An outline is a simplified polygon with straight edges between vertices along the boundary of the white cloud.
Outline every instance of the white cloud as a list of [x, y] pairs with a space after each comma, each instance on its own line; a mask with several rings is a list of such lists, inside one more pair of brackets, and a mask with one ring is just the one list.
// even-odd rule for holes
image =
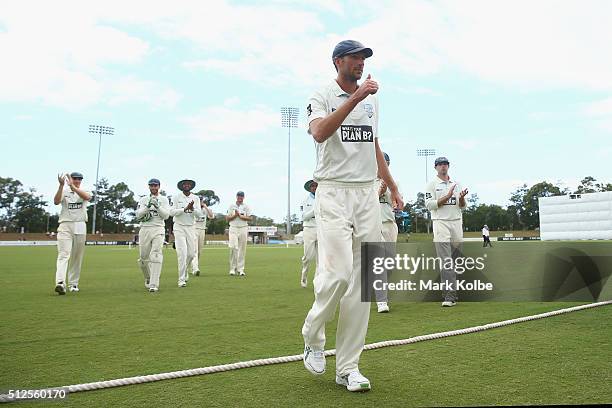
[[0, 68], [0, 100], [7, 101], [35, 102], [71, 109], [81, 109], [100, 103], [116, 104], [126, 102], [154, 101], [153, 95], [162, 95], [164, 101], [178, 99], [177, 93], [150, 81], [144, 81], [122, 74], [119, 67], [129, 67], [140, 63], [149, 55], [150, 47], [148, 43], [116, 28], [101, 20], [101, 15], [95, 8], [83, 2], [43, 2], [21, 1], [4, 8], [0, 20], [6, 30], [0, 33], [0, 48], [3, 58]]
[[276, 132], [280, 125], [280, 113], [267, 106], [260, 105], [244, 110], [226, 106], [210, 106], [203, 109], [197, 114], [185, 117], [180, 120], [191, 128], [190, 133], [191, 137], [201, 141], [219, 141], [236, 139], [247, 136], [261, 137], [274, 128]]

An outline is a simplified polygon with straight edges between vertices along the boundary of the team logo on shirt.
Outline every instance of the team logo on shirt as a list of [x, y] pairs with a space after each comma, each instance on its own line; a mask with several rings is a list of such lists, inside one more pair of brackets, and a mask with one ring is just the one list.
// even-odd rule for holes
[[457, 200], [455, 196], [451, 197], [442, 205], [455, 205], [457, 204]]
[[342, 142], [374, 142], [372, 126], [366, 125], [341, 125], [341, 138]]
[[368, 115], [369, 118], [373, 118], [372, 117], [374, 113], [373, 105], [368, 103], [366, 103], [362, 106], [364, 106], [364, 109]]
[[81, 209], [83, 205], [83, 203], [69, 203], [68, 205], [68, 209], [71, 210]]
[[154, 217], [158, 216], [158, 214], [157, 210], [150, 210], [150, 213], [152, 217]]

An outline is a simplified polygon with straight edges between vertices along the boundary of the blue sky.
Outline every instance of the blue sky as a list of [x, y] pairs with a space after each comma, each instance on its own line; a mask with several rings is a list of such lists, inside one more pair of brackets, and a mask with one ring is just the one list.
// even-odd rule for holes
[[223, 201], [213, 209], [222, 213], [241, 189], [256, 214], [282, 220], [287, 210], [287, 130], [280, 127], [280, 106], [300, 107], [300, 128], [292, 130], [292, 213], [298, 213], [304, 182], [311, 176], [315, 161], [313, 140], [305, 132], [304, 107], [311, 92], [335, 76], [330, 55], [335, 44], [342, 39], [357, 39], [375, 50], [364, 70], [380, 82], [380, 143], [391, 156], [391, 169], [406, 199], [413, 201], [425, 182], [425, 161], [416, 157], [416, 148], [432, 148], [451, 159], [451, 174], [485, 202], [506, 205], [510, 192], [523, 183], [560, 182], [573, 190], [584, 175], [612, 183], [612, 172], [607, 164], [612, 160], [612, 2], [603, 1], [354, 1], [312, 0], [308, 2], [277, 1], [237, 2], [176, 1], [172, 3], [149, 1], [65, 2], [3, 1], [0, 12], [0, 140], [3, 145], [0, 176], [17, 178], [51, 199], [59, 172], [78, 170], [85, 174], [85, 186], [94, 186], [98, 138], [88, 133], [88, 124], [114, 126], [116, 135], [103, 139], [100, 175], [115, 183], [124, 180], [137, 194], [144, 194], [149, 177], [160, 177], [164, 190], [175, 194], [178, 179], [195, 178], [199, 188], [214, 189]]

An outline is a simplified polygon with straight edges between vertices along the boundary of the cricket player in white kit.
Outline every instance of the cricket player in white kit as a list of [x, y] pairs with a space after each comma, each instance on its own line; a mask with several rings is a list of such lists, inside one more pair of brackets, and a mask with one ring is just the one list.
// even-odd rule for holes
[[365, 59], [373, 55], [372, 50], [355, 41], [347, 40], [339, 43], [334, 49], [332, 60], [337, 71], [337, 78], [312, 96], [307, 107], [309, 132], [316, 142], [317, 163], [313, 178], [318, 184], [315, 202], [315, 216], [317, 220], [318, 255], [318, 271], [314, 279], [315, 300], [305, 320], [302, 330], [305, 346], [303, 359], [305, 367], [317, 376], [325, 372], [325, 324], [332, 319], [339, 304], [339, 313], [336, 340], [336, 383], [346, 387], [350, 391], [368, 391], [371, 387], [369, 380], [360, 373], [358, 363], [365, 341], [369, 318], [370, 304], [361, 301], [361, 242], [381, 242], [381, 221], [376, 182], [378, 172], [390, 190], [394, 206], [403, 208], [403, 201], [391, 176], [378, 143], [378, 102], [374, 95], [378, 90], [378, 85], [370, 76], [358, 86], [357, 82], [362, 76]]
[[191, 264], [192, 275], [196, 276], [200, 276], [200, 269], [199, 262], [201, 258], [203, 248], [205, 244], [206, 228], [207, 219], [213, 217], [213, 213], [204, 202], [202, 197], [200, 197], [201, 208], [202, 216], [196, 218], [195, 225], [195, 240], [194, 244], [196, 249], [194, 257]]
[[183, 192], [173, 196], [170, 214], [173, 218], [174, 224], [173, 230], [178, 261], [178, 287], [185, 287], [188, 280], [187, 268], [191, 263], [195, 255], [196, 232], [195, 227], [196, 218], [202, 216], [201, 206], [199, 197], [191, 193], [196, 183], [192, 180], [182, 180], [178, 182], [177, 187]]
[[[458, 255], [463, 239], [462, 210], [466, 208], [465, 196], [469, 193], [467, 189], [462, 190], [459, 183], [451, 180], [448, 174], [449, 162], [446, 157], [440, 157], [435, 160], [435, 168], [438, 175], [425, 187], [425, 205], [432, 213], [434, 242], [438, 257], [442, 258], [443, 264], [445, 259], [451, 258], [455, 259]], [[441, 271], [441, 282], [446, 284], [448, 288], [444, 289], [442, 307], [452, 307], [457, 303], [456, 282], [456, 270], [443, 267]]]
[[241, 276], [246, 276], [244, 269], [245, 267], [245, 259], [248, 234], [248, 222], [252, 220], [251, 211], [250, 207], [244, 203], [244, 191], [238, 191], [236, 195], [236, 202], [229, 207], [225, 218], [229, 223], [229, 238], [230, 260], [230, 268], [229, 275], [234, 276], [238, 273]]
[[55, 282], [55, 291], [60, 295], [66, 295], [66, 277], [68, 273], [68, 282], [71, 292], [80, 292], [78, 287], [86, 238], [87, 205], [91, 198], [91, 193], [81, 188], [83, 176], [80, 172], [74, 172], [69, 175], [65, 174], [58, 175], [59, 186], [54, 198], [54, 205], [61, 205], [57, 235], [57, 244], [58, 252]]
[[314, 261], [316, 266], [317, 254], [317, 240], [316, 219], [314, 213], [314, 208], [317, 184], [314, 180], [310, 180], [305, 183], [304, 188], [308, 193], [303, 201], [301, 206], [303, 225], [304, 253], [302, 260], [302, 264], [301, 279], [300, 283], [303, 288], [307, 287], [307, 275], [310, 264]]
[[[386, 184], [383, 180], [379, 180], [379, 189], [378, 193], [380, 206], [382, 225], [381, 229], [383, 241], [387, 243], [397, 243], [398, 228], [396, 223], [391, 194]], [[390, 311], [388, 303], [388, 295], [387, 290], [377, 290], [375, 293], [377, 304], [377, 311], [380, 313], [387, 313]], [[385, 284], [388, 280], [388, 271], [385, 270], [379, 277]], [[390, 250], [385, 252], [385, 257], [395, 257], [395, 249]], [[390, 158], [388, 154], [384, 153], [385, 161], [388, 167], [390, 164]]]
[[145, 286], [152, 294], [159, 290], [159, 282], [163, 260], [163, 248], [165, 232], [165, 220], [169, 217], [170, 213], [168, 198], [159, 194], [160, 182], [157, 178], [151, 178], [148, 183], [150, 194], [140, 198], [136, 212], [136, 218], [140, 221], [139, 240], [139, 247], [140, 257], [138, 261], [144, 276]]

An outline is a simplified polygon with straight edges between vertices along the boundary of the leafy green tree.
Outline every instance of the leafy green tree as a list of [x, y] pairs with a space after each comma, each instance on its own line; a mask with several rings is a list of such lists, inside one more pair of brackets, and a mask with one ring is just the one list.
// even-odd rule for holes
[[11, 178], [6, 178], [0, 177], [0, 225], [10, 227], [14, 216], [17, 210], [17, 203], [19, 198], [19, 194], [23, 192], [23, 184], [18, 180]]
[[43, 196], [35, 194], [36, 190], [31, 188], [29, 192], [23, 192], [19, 193], [16, 205], [16, 210], [12, 220], [14, 226], [21, 230], [22, 226], [26, 232], [45, 232], [47, 225], [47, 219], [49, 215], [45, 209], [47, 205], [46, 201], [43, 200]]
[[220, 198], [217, 196], [213, 190], [201, 190], [194, 194], [196, 195], [203, 199], [204, 203], [209, 207], [213, 206], [218, 203], [220, 202]]

